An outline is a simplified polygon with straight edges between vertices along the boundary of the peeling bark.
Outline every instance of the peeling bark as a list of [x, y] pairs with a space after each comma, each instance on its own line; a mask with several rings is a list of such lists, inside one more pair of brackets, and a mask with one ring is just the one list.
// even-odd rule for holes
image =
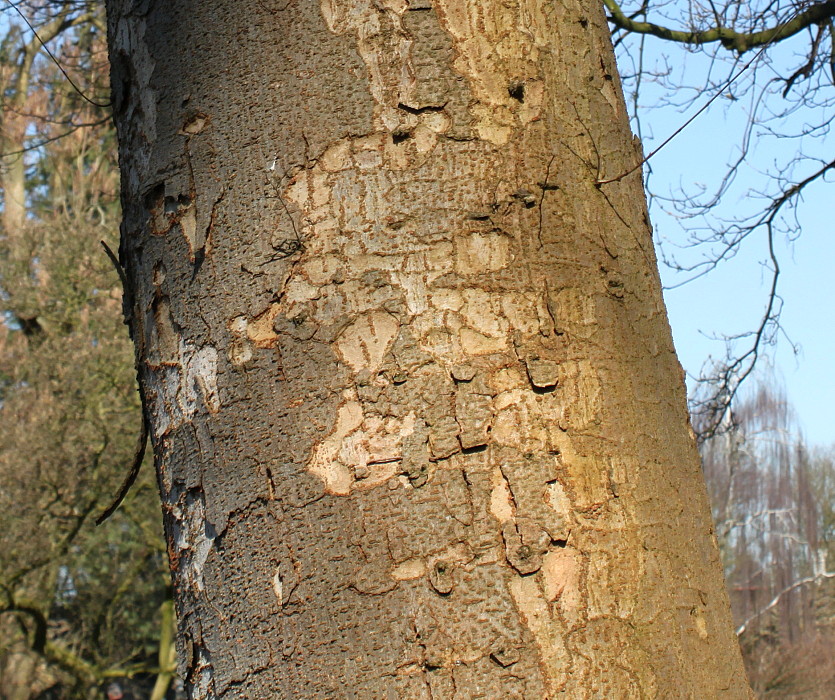
[[115, 113], [119, 133], [125, 215], [120, 253], [134, 297], [126, 309], [146, 391], [179, 615], [180, 672], [196, 698], [749, 697], [726, 598], [696, 449], [689, 434], [682, 376], [666, 321], [639, 173], [599, 188], [595, 183], [636, 163], [602, 8], [585, 1], [335, 0], [256, 3], [112, 0], [108, 5]]

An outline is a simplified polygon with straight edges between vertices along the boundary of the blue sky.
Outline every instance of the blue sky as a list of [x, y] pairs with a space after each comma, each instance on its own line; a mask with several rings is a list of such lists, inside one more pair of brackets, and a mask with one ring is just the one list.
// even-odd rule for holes
[[[835, 344], [835, 304], [832, 300], [835, 256], [835, 177], [828, 182], [818, 182], [805, 190], [797, 210], [801, 233], [794, 242], [779, 233], [775, 239], [781, 268], [780, 293], [783, 299], [782, 325], [786, 335], [768, 352], [762, 367], [783, 382], [808, 442], [825, 446], [835, 443], [834, 413], [835, 379], [829, 352]], [[756, 328], [766, 303], [771, 274], [762, 266], [767, 257], [765, 231], [755, 234], [736, 257], [696, 281], [666, 292], [665, 297], [679, 357], [688, 373], [695, 376], [709, 357], [724, 358], [726, 344], [715, 336], [736, 334]], [[749, 113], [756, 104], [741, 91], [747, 81], [754, 80], [754, 71], [748, 71], [728, 92], [739, 99], [720, 98], [651, 160], [650, 189], [658, 195], [678, 197], [681, 191], [695, 193], [701, 187], [714, 191], [744, 142]], [[826, 138], [778, 138], [763, 129], [753, 130], [748, 165], [742, 168], [717, 210], [725, 219], [740, 215], [763, 203], [751, 191], [777, 187], [764, 173], [784, 174], [793, 182], [815, 170], [814, 162], [798, 166], [792, 173], [784, 169], [798, 149], [828, 161], [835, 157]], [[713, 93], [699, 94], [689, 109], [659, 105], [664, 99], [682, 102], [699, 90], [668, 92], [649, 84], [642, 94], [641, 125], [646, 154], [689, 118]], [[688, 54], [675, 45], [648, 38], [645, 57], [648, 65], [661, 65], [665, 55], [673, 71], [672, 82], [698, 87], [710, 66], [703, 56]], [[666, 253], [693, 262], [704, 252], [677, 248], [688, 240], [687, 224], [659, 200], [651, 208], [653, 224]], [[798, 63], [792, 54], [804, 48], [798, 43], [769, 49], [768, 64], [760, 65], [751, 95]], [[798, 131], [822, 113], [803, 109], [773, 124], [779, 132]], [[684, 278], [662, 264], [661, 271], [665, 285], [674, 285]], [[770, 98], [773, 111], [786, 106], [779, 95]]]

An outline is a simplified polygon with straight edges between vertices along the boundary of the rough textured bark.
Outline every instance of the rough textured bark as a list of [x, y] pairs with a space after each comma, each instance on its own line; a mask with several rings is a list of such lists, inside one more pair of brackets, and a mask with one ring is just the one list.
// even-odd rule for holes
[[264, 0], [260, 2], [112, 0], [109, 4], [114, 110], [119, 131], [125, 216], [121, 252], [130, 285], [126, 302], [149, 410], [180, 622], [181, 671], [195, 697], [285, 698], [748, 697], [748, 690], [731, 623], [697, 454], [688, 427], [682, 376], [666, 321], [639, 173], [600, 188], [595, 182], [634, 167], [641, 155], [630, 134], [602, 9], [591, 0]]

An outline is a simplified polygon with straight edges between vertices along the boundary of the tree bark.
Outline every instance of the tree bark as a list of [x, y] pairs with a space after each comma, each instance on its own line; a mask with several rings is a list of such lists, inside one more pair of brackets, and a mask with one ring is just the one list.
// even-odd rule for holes
[[114, 111], [119, 133], [124, 215], [120, 255], [127, 274], [126, 305], [148, 407], [179, 616], [180, 671], [194, 697], [279, 698], [741, 698], [750, 696], [731, 622], [697, 453], [689, 428], [683, 383], [664, 310], [639, 172], [599, 186], [636, 165], [642, 154], [631, 137], [602, 8], [587, 0], [287, 0], [254, 2], [112, 0], [108, 3]]

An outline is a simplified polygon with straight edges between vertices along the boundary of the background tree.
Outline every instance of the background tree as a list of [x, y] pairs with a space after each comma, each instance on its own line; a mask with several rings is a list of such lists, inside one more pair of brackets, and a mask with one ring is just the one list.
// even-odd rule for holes
[[830, 698], [835, 690], [835, 675], [829, 662], [835, 645], [832, 614], [835, 589], [835, 571], [833, 567], [832, 512], [835, 496], [831, 450], [810, 457], [783, 390], [773, 384], [763, 384], [735, 403], [727, 418], [733, 424], [703, 444], [701, 449], [732, 606], [752, 686], [761, 698]]
[[33, 3], [6, 9], [0, 52], [0, 78], [4, 85], [1, 119], [3, 214], [0, 236], [0, 652], [0, 697], [12, 700], [35, 697], [50, 688], [55, 697], [82, 697], [109, 677], [154, 673], [159, 669], [158, 648], [168, 634], [159, 612], [168, 585], [153, 480], [149, 473], [106, 528], [96, 530], [93, 521], [116, 494], [132, 457], [141, 419], [129, 346], [122, 333], [119, 278], [98, 243], [102, 238], [113, 243], [119, 214], [114, 135], [105, 110], [108, 66], [102, 30], [102, 7], [93, 3]]

